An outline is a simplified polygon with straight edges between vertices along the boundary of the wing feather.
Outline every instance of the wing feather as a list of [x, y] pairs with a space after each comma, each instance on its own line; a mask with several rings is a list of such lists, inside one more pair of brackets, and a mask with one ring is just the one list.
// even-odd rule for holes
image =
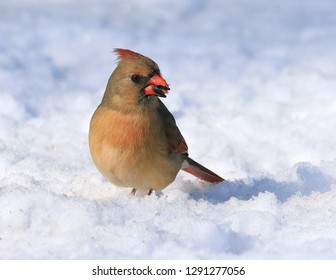
[[159, 99], [159, 103], [158, 112], [162, 121], [163, 121], [164, 129], [167, 138], [168, 144], [168, 149], [169, 153], [173, 153], [186, 154], [188, 153], [188, 147], [185, 140], [182, 135], [176, 124], [175, 120], [173, 116], [162, 102]]

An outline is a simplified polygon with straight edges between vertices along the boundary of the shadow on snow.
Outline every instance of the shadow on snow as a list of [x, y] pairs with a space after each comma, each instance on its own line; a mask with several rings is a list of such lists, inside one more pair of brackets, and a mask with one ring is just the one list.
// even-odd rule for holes
[[313, 192], [319, 192], [321, 193], [329, 191], [334, 180], [320, 169], [308, 163], [300, 163], [295, 166], [297, 179], [290, 181], [279, 181], [266, 177], [245, 181], [241, 180], [231, 181], [225, 181], [213, 187], [207, 188], [197, 188], [190, 191], [190, 197], [196, 200], [203, 199], [215, 204], [227, 201], [232, 197], [243, 200], [248, 200], [253, 197], [258, 196], [259, 193], [268, 192], [275, 194], [277, 198], [280, 202], [285, 202], [290, 197], [295, 194], [309, 195]]

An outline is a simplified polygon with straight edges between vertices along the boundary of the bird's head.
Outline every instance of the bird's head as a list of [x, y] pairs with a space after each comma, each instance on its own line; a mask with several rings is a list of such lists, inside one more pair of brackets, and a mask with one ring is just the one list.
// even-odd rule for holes
[[161, 75], [158, 65], [151, 59], [133, 51], [125, 49], [117, 49], [113, 50], [118, 56], [118, 65], [110, 77], [104, 97], [103, 101], [110, 103], [110, 102], [117, 103], [128, 103], [128, 105], [134, 105], [145, 102], [154, 97], [166, 97], [166, 95], [170, 89], [166, 81]]

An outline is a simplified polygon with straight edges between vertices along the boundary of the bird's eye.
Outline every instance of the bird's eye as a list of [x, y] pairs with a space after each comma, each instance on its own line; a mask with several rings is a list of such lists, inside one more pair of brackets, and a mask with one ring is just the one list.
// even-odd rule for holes
[[141, 80], [141, 75], [135, 74], [134, 73], [131, 77], [131, 80], [135, 83], [139, 83]]

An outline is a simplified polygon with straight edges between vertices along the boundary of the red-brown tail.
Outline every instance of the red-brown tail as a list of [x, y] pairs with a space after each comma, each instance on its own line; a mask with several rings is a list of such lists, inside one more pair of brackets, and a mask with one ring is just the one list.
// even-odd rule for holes
[[202, 180], [212, 183], [218, 183], [224, 181], [224, 179], [195, 161], [188, 157], [187, 157], [182, 166], [182, 170], [191, 174]]

